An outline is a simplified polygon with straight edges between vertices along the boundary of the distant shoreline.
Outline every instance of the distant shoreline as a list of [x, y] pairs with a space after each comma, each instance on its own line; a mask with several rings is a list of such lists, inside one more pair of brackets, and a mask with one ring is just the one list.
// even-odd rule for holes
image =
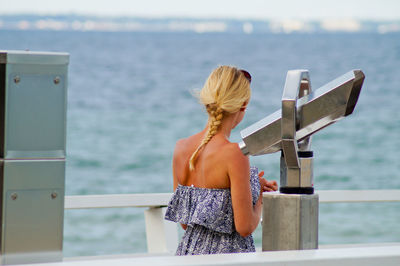
[[259, 33], [281, 33], [285, 34], [296, 33], [378, 33], [382, 34], [400, 32], [400, 20], [383, 21], [348, 19], [336, 19], [314, 20], [309, 21], [296, 19], [280, 20], [276, 20], [213, 18], [180, 18], [168, 17], [164, 18], [126, 17], [106, 17], [74, 15], [42, 15], [26, 14], [4, 15], [0, 15], [0, 30], [35, 30], [68, 31], [76, 31], [87, 32], [91, 31], [110, 32], [183, 32], [206, 33], [242, 33], [246, 34]]

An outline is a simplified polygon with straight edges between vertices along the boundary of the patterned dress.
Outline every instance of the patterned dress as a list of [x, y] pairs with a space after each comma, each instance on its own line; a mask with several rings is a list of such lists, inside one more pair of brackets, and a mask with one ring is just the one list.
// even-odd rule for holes
[[[199, 188], [191, 186], [186, 186], [178, 185], [170, 201], [166, 212], [165, 219], [179, 223], [187, 224], [187, 228], [180, 243], [175, 255], [190, 255], [245, 252], [254, 252], [255, 248], [252, 236], [243, 237], [235, 230], [230, 189]], [[250, 179], [253, 202], [255, 204], [260, 194], [260, 185], [258, 175], [258, 169], [255, 167], [250, 167]]]

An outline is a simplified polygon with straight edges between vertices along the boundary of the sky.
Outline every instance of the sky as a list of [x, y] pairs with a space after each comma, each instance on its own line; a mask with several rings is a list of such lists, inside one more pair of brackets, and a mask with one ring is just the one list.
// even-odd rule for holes
[[74, 14], [104, 16], [130, 16], [153, 17], [188, 17], [237, 18], [260, 19], [301, 19], [305, 20], [320, 19], [358, 19], [381, 20], [400, 20], [400, 0], [394, 0], [240, 0], [126, 0], [0, 0], [0, 14], [8, 14], [23, 13], [47, 15], [52, 14]]

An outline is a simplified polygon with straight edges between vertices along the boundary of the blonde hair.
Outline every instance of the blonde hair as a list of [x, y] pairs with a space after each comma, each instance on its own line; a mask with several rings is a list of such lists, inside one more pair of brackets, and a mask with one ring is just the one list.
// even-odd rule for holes
[[217, 133], [225, 113], [233, 113], [238, 112], [245, 102], [249, 101], [251, 93], [250, 88], [250, 80], [245, 75], [243, 71], [235, 67], [229, 66], [220, 66], [212, 72], [206, 81], [198, 96], [200, 101], [206, 108], [209, 118], [209, 123], [207, 133], [200, 144], [192, 155], [189, 161], [189, 169], [193, 171], [196, 158], [199, 152], [211, 139], [216, 133]]

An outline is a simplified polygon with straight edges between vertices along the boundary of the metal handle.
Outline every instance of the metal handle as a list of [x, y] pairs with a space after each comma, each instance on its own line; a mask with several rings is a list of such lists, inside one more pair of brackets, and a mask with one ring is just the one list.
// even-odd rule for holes
[[297, 111], [296, 107], [297, 101], [302, 83], [306, 82], [310, 84], [309, 74], [308, 70], [290, 70], [287, 74], [283, 93], [282, 98], [282, 113], [281, 126], [282, 144], [282, 148], [284, 155], [285, 161], [288, 168], [300, 169], [300, 164], [297, 153], [298, 149], [296, 138], [296, 117]]

